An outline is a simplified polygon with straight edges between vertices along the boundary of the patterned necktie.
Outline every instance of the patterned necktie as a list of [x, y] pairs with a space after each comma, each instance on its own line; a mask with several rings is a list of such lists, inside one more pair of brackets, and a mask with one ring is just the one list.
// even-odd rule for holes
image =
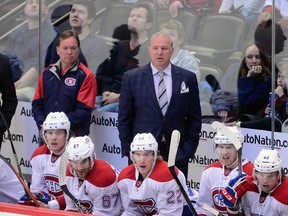
[[158, 97], [159, 105], [163, 115], [165, 115], [166, 112], [168, 107], [168, 100], [167, 95], [166, 86], [165, 82], [163, 78], [165, 73], [163, 71], [159, 71], [158, 74], [160, 77], [160, 81], [158, 87]]

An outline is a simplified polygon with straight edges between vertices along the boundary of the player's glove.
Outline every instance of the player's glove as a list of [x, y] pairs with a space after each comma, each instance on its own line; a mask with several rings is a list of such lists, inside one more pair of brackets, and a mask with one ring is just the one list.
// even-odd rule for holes
[[228, 186], [221, 191], [222, 198], [224, 199], [224, 203], [227, 207], [234, 208], [236, 205], [239, 198], [240, 198], [246, 193], [247, 189], [247, 180], [246, 178], [247, 174], [240, 174], [235, 178], [229, 181]]
[[[39, 191], [41, 192], [36, 192], [32, 194], [36, 197], [36, 199], [43, 203], [48, 204], [48, 202], [56, 198], [53, 196], [51, 196], [47, 193], [43, 191]], [[35, 205], [32, 199], [26, 194], [24, 194], [24, 195], [20, 197], [19, 204], [34, 206], [35, 206]]]

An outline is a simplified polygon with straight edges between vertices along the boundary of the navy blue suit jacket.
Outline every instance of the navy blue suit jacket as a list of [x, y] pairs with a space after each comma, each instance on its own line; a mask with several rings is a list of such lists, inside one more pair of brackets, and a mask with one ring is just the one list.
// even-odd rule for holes
[[180, 131], [181, 135], [180, 143], [177, 155], [176, 162], [193, 158], [199, 142], [199, 135], [201, 131], [201, 113], [197, 80], [195, 74], [182, 68], [172, 65], [171, 71], [172, 75], [172, 93], [169, 105], [165, 117], [161, 112], [158, 101], [156, 96], [151, 66], [149, 64], [130, 70], [124, 73], [120, 94], [118, 118], [119, 123], [118, 127], [120, 141], [121, 139], [122, 156], [129, 156], [130, 146], [134, 136], [138, 133], [151, 132], [160, 144], [164, 134], [166, 143], [164, 152], [161, 153], [167, 161], [172, 131], [176, 129]]

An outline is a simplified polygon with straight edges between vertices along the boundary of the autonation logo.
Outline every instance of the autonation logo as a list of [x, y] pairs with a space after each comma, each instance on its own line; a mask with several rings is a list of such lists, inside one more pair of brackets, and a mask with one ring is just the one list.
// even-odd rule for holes
[[[267, 136], [253, 135], [246, 134], [244, 137], [244, 142], [248, 144], [258, 144], [264, 146], [271, 146], [272, 142], [271, 138]], [[288, 144], [288, 141], [285, 139], [282, 140], [278, 139], [274, 139], [273, 143], [274, 147], [287, 148]]]
[[91, 124], [93, 124], [101, 126], [112, 127], [116, 127], [117, 129], [118, 125], [118, 119], [114, 117], [103, 117], [105, 116], [100, 117], [96, 117], [93, 115], [91, 120]]

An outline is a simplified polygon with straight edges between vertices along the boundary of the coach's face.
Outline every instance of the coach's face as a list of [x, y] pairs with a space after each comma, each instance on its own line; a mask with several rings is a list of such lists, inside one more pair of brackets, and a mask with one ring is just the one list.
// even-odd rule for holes
[[168, 35], [164, 34], [161, 34], [152, 36], [148, 50], [152, 65], [158, 69], [159, 70], [164, 70], [169, 65], [170, 59], [172, 55], [174, 50], [172, 46], [173, 45], [171, 40]]
[[57, 53], [59, 56], [61, 60], [61, 62], [64, 67], [70, 67], [74, 65], [78, 60], [78, 57], [80, 52], [77, 41], [74, 37], [68, 37], [68, 38], [61, 40], [59, 46], [55, 47], [57, 48]]

